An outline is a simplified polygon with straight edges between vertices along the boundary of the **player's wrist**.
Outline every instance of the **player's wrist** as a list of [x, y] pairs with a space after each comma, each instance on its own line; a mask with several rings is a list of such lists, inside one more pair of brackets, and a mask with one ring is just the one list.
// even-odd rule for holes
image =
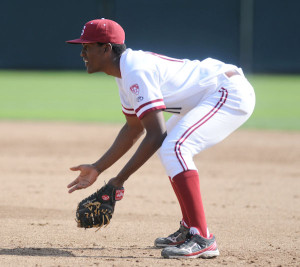
[[116, 188], [122, 188], [124, 184], [124, 181], [119, 178], [115, 177], [113, 178], [111, 178], [108, 182], [108, 184], [112, 185]]
[[117, 175], [115, 178], [115, 183], [119, 186], [117, 187], [121, 187], [123, 186], [125, 182], [129, 177], [128, 177]]
[[97, 172], [99, 176], [102, 172], [101, 168], [97, 165], [97, 162], [90, 165], [97, 171]]

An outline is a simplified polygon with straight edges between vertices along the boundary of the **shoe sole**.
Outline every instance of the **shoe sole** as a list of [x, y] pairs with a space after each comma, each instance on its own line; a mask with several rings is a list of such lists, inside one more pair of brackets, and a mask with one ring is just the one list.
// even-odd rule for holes
[[211, 251], [205, 251], [205, 252], [194, 255], [188, 256], [190, 255], [181, 255], [183, 256], [177, 255], [169, 255], [167, 254], [163, 255], [165, 253], [162, 253], [162, 256], [165, 258], [174, 259], [193, 258], [201, 258], [208, 259], [216, 257], [220, 255], [218, 248], [217, 250]]
[[154, 246], [158, 248], [171, 247], [173, 247], [184, 243], [184, 241], [180, 242], [179, 242], [171, 244], [163, 244], [155, 243]]

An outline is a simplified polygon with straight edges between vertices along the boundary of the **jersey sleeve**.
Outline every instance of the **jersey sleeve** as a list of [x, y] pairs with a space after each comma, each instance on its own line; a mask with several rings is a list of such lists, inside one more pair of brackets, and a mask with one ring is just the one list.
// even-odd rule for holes
[[128, 99], [128, 97], [120, 79], [116, 79], [117, 85], [118, 83], [119, 90], [119, 94], [122, 107], [122, 111], [124, 115], [129, 116], [136, 116], [136, 114], [133, 108]]
[[[124, 78], [124, 91], [127, 96], [128, 104], [129, 109], [133, 109], [133, 110], [140, 120], [149, 112], [155, 110], [162, 110], [166, 108], [164, 102], [162, 93], [160, 89], [159, 81], [159, 77], [155, 71], [136, 70], [127, 74]], [[125, 110], [131, 115], [132, 110]], [[123, 111], [124, 113], [124, 106]]]

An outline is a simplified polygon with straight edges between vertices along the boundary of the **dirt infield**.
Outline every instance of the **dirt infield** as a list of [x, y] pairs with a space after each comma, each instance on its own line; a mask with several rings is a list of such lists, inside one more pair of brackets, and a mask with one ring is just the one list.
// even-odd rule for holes
[[286, 132], [239, 130], [220, 144], [204, 152], [195, 159], [199, 169], [202, 194], [209, 228], [216, 236], [221, 255], [214, 259], [167, 260], [160, 257], [160, 250], [153, 247], [155, 237], [164, 236], [178, 229], [180, 217], [179, 207], [160, 162], [155, 156], [125, 183], [125, 198], [117, 204], [115, 213], [110, 226], [97, 232], [77, 228], [74, 219], [74, 213], [77, 202], [103, 185], [104, 181], [114, 176], [127, 159], [121, 160], [112, 168], [103, 173], [92, 188], [68, 194], [66, 185], [77, 176], [67, 169], [74, 165], [93, 162], [107, 149], [118, 132], [120, 125], [83, 124], [59, 123], [44, 123], [0, 122], [0, 163], [1, 173], [0, 222], [0, 266], [223, 266], [300, 266], [300, 132]]

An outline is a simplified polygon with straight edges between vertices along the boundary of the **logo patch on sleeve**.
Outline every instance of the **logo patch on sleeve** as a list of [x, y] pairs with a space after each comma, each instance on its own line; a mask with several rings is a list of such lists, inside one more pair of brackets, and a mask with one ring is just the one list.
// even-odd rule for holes
[[143, 96], [138, 96], [136, 100], [138, 101], [136, 102], [139, 102], [143, 100], [144, 99]]
[[137, 95], [139, 94], [139, 88], [138, 84], [133, 84], [130, 88], [131, 92]]

